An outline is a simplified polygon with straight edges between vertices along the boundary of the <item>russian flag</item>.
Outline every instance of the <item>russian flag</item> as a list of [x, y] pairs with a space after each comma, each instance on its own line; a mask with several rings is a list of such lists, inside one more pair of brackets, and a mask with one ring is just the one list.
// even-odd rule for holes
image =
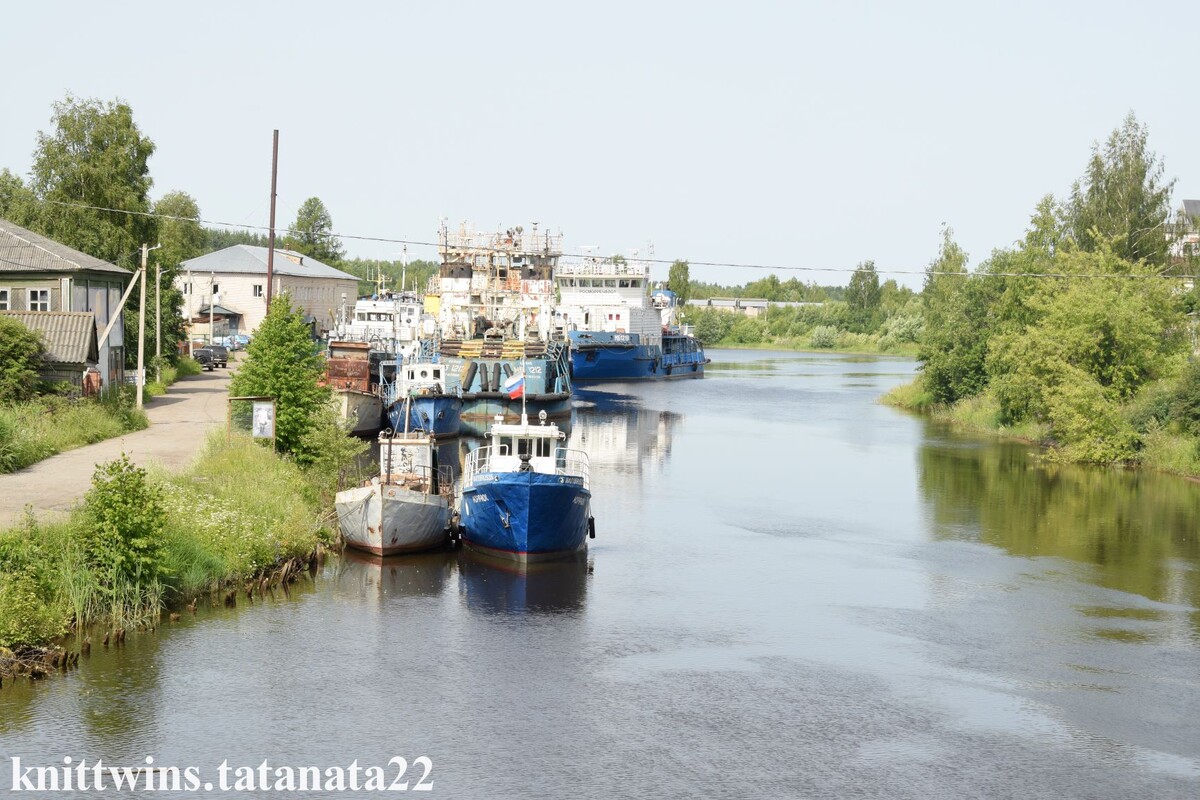
[[503, 383], [503, 389], [510, 399], [515, 399], [520, 397], [524, 394], [525, 382], [523, 373], [515, 373]]

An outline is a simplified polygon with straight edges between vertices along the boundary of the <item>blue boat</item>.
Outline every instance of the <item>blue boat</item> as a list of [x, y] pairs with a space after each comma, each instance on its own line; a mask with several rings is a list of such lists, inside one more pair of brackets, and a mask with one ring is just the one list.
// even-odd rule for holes
[[463, 402], [462, 392], [448, 386], [449, 375], [446, 365], [430, 361], [418, 361], [397, 365], [392, 381], [387, 379], [386, 373], [382, 376], [380, 390], [388, 420], [394, 431], [412, 430], [425, 432], [437, 437], [457, 436], [460, 432], [460, 418]]
[[649, 295], [650, 265], [615, 256], [610, 258], [587, 257], [582, 262], [559, 265], [554, 276], [561, 301], [556, 311], [556, 324], [565, 334], [570, 343], [571, 379], [577, 384], [702, 377], [708, 360], [702, 345], [687, 328], [678, 324], [678, 297], [670, 290], [658, 289]]
[[489, 555], [524, 562], [568, 558], [586, 550], [588, 536], [595, 536], [590, 507], [591, 496], [587, 453], [562, 447], [563, 433], [542, 414], [540, 425], [531, 425], [524, 413], [519, 424], [495, 422], [490, 431], [490, 443], [470, 453], [464, 466], [460, 506], [460, 534], [466, 546]]

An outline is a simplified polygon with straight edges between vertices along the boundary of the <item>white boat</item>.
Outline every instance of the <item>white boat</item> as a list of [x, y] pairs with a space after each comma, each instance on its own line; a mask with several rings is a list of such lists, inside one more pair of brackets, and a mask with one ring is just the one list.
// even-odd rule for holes
[[379, 555], [387, 555], [433, 549], [448, 544], [453, 488], [450, 468], [438, 467], [433, 438], [423, 431], [380, 435], [380, 475], [355, 488], [338, 492], [334, 501], [342, 536], [348, 546]]
[[403, 357], [415, 352], [422, 330], [422, 319], [424, 312], [423, 300], [415, 294], [382, 292], [370, 297], [357, 299], [352, 310], [343, 307], [338, 314], [335, 325], [329, 336], [330, 341], [353, 342], [369, 343], [371, 351], [392, 354]]

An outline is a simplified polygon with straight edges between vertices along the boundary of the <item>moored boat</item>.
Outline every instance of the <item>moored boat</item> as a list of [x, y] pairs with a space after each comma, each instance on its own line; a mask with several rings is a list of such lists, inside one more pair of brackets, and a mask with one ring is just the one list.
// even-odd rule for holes
[[450, 377], [446, 364], [430, 361], [413, 361], [395, 366], [392, 380], [387, 377], [387, 371], [395, 362], [385, 362], [380, 391], [389, 422], [394, 430], [420, 430], [439, 437], [457, 436], [460, 431], [460, 416], [464, 402], [462, 391], [449, 386]]
[[648, 264], [617, 256], [609, 258], [589, 256], [578, 263], [563, 264], [556, 269], [555, 280], [561, 300], [557, 309], [556, 324], [564, 328], [571, 347], [571, 378], [578, 384], [703, 376], [704, 366], [709, 362], [702, 345], [679, 320], [676, 294], [661, 288], [650, 294], [650, 269]]
[[562, 446], [563, 434], [541, 414], [540, 424], [531, 426], [525, 414], [517, 424], [497, 420], [490, 429], [490, 443], [470, 453], [464, 466], [460, 504], [460, 533], [466, 545], [487, 554], [519, 561], [536, 561], [570, 557], [586, 549], [588, 536], [595, 536], [590, 504], [591, 496], [587, 453]]
[[364, 342], [342, 341], [330, 341], [324, 383], [332, 389], [340, 417], [351, 432], [357, 434], [374, 434], [382, 428], [383, 406], [377, 392], [377, 387], [370, 379], [370, 345]]
[[438, 465], [433, 439], [428, 433], [416, 431], [380, 436], [380, 475], [355, 488], [338, 492], [335, 499], [340, 531], [347, 545], [378, 555], [385, 555], [426, 550], [446, 545], [449, 540], [453, 486], [449, 471]]

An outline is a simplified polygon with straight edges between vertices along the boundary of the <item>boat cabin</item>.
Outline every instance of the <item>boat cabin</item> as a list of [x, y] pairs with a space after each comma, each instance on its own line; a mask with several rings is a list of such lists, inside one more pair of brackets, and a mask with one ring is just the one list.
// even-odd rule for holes
[[380, 482], [386, 485], [397, 485], [431, 494], [438, 494], [446, 477], [438, 467], [436, 453], [432, 437], [422, 431], [411, 431], [406, 433], [380, 434], [379, 441]]
[[444, 368], [442, 364], [427, 362], [418, 362], [403, 365], [402, 381], [406, 384], [410, 391], [416, 389], [435, 389], [440, 391], [444, 384], [443, 377]]
[[545, 412], [540, 412], [540, 425], [531, 425], [523, 413], [521, 423], [503, 423], [503, 415], [497, 415], [490, 431], [491, 443], [490, 470], [498, 472], [534, 471], [545, 474], [554, 474], [563, 466], [559, 443], [566, 436], [553, 424], [547, 424]]

